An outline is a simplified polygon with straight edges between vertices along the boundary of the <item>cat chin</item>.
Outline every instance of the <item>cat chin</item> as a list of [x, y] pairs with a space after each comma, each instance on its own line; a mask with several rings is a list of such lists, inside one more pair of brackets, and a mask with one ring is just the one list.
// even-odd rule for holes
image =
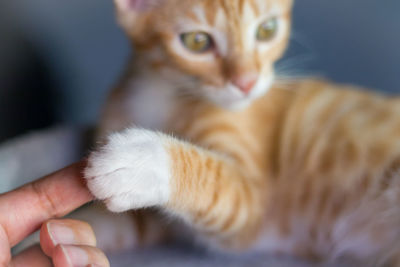
[[244, 99], [228, 102], [218, 103], [215, 101], [213, 101], [213, 103], [225, 109], [233, 111], [238, 111], [243, 110], [250, 106], [255, 99], [250, 98], [248, 97], [242, 98]]
[[236, 99], [221, 98], [209, 97], [208, 100], [212, 103], [224, 109], [230, 110], [233, 111], [239, 111], [245, 109], [251, 105], [254, 101], [263, 95], [265, 95], [263, 94], [269, 90], [267, 88], [264, 93], [255, 95], [243, 96], [242, 98]]

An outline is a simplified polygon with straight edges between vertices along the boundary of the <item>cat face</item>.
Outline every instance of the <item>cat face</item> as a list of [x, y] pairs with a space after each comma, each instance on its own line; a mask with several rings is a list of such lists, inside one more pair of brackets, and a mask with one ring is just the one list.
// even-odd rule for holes
[[118, 8], [120, 21], [126, 31], [141, 54], [147, 54], [152, 66], [160, 70], [172, 70], [176, 73], [180, 73], [185, 85], [185, 90], [190, 90], [191, 94], [200, 95], [224, 107], [233, 108], [244, 106], [265, 93], [270, 87], [274, 78], [274, 64], [281, 56], [287, 45], [290, 28], [290, 19], [292, 0], [115, 0]]

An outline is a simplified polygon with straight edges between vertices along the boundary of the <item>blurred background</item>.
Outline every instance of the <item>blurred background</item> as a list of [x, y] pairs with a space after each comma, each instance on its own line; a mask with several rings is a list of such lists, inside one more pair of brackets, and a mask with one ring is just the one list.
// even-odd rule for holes
[[[0, 142], [26, 132], [56, 124], [83, 125], [93, 124], [98, 117], [100, 108], [106, 96], [122, 69], [129, 50], [128, 42], [115, 22], [112, 0], [73, 0], [63, 1], [41, 0], [0, 1]], [[296, 75], [303, 74], [324, 76], [337, 82], [355, 84], [389, 93], [400, 93], [400, 1], [396, 0], [379, 1], [375, 0], [297, 0], [294, 13], [294, 33], [291, 46], [279, 69], [285, 73]]]

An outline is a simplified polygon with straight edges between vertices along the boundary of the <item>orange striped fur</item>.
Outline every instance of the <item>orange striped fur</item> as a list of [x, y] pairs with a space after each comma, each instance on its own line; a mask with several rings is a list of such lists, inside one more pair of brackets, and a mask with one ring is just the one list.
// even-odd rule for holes
[[[181, 219], [193, 230], [193, 234], [216, 246], [236, 250], [255, 250], [280, 253], [311, 259], [334, 260], [343, 257], [365, 260], [373, 266], [378, 266], [396, 258], [400, 250], [400, 104], [400, 99], [384, 97], [349, 87], [341, 87], [317, 80], [296, 81], [285, 85], [269, 85], [268, 91], [249, 99], [248, 104], [240, 108], [227, 108], [213, 97], [224, 90], [233, 77], [251, 72], [261, 75], [273, 75], [273, 65], [285, 50], [290, 28], [291, 0], [148, 0], [152, 5], [134, 9], [126, 6], [127, 0], [116, 0], [119, 20], [130, 37], [137, 52], [119, 86], [111, 93], [98, 134], [104, 136], [113, 131], [119, 131], [133, 124], [166, 133], [143, 134], [159, 141], [165, 149], [169, 167], [168, 198], [153, 205], [135, 203], [134, 207], [155, 206]], [[222, 32], [226, 43], [221, 53], [201, 59], [175, 47], [174, 41], [181, 28], [190, 23], [209, 25], [204, 28]], [[250, 24], [272, 10], [286, 23], [280, 36], [264, 49], [255, 43], [250, 50], [246, 32]], [[109, 140], [110, 144], [91, 157], [86, 175], [92, 192], [100, 199], [104, 199], [112, 210], [117, 210], [112, 195], [107, 196], [95, 182], [100, 175], [96, 168], [107, 163], [105, 154], [113, 153], [113, 143], [123, 144], [129, 130]], [[129, 152], [134, 153], [147, 149], [146, 142]], [[119, 180], [114, 175], [108, 186], [113, 187]], [[155, 158], [152, 169], [162, 168]], [[120, 149], [129, 149], [130, 141]], [[142, 130], [135, 130], [133, 134], [139, 136]], [[171, 231], [172, 235], [179, 235], [179, 231]], [[142, 1], [130, 0], [134, 5]], [[121, 161], [128, 154], [120, 154]]]

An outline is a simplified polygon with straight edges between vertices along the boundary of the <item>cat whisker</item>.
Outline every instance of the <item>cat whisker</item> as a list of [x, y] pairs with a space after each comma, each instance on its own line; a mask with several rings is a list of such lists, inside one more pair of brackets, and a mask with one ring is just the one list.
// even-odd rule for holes
[[305, 54], [300, 54], [296, 56], [288, 57], [284, 59], [279, 61], [275, 66], [276, 79], [275, 82], [280, 85], [284, 85], [293, 83], [294, 81], [307, 79], [309, 77], [314, 76], [312, 77], [318, 76], [320, 77], [324, 75], [319, 75], [314, 71], [307, 68], [307, 63], [312, 62], [315, 58], [314, 56], [308, 53], [303, 53]]
[[293, 30], [292, 31], [290, 36], [290, 40], [291, 40], [297, 44], [309, 51], [310, 53], [315, 50], [312, 44], [313, 43], [308, 40], [307, 36], [297, 31]]
[[278, 61], [275, 67], [276, 70], [281, 71], [294, 68], [294, 67], [298, 68], [300, 65], [300, 67], [304, 67], [305, 64], [312, 62], [315, 58], [313, 55], [307, 54], [301, 54], [299, 55], [287, 58], [285, 58], [282, 60]]

